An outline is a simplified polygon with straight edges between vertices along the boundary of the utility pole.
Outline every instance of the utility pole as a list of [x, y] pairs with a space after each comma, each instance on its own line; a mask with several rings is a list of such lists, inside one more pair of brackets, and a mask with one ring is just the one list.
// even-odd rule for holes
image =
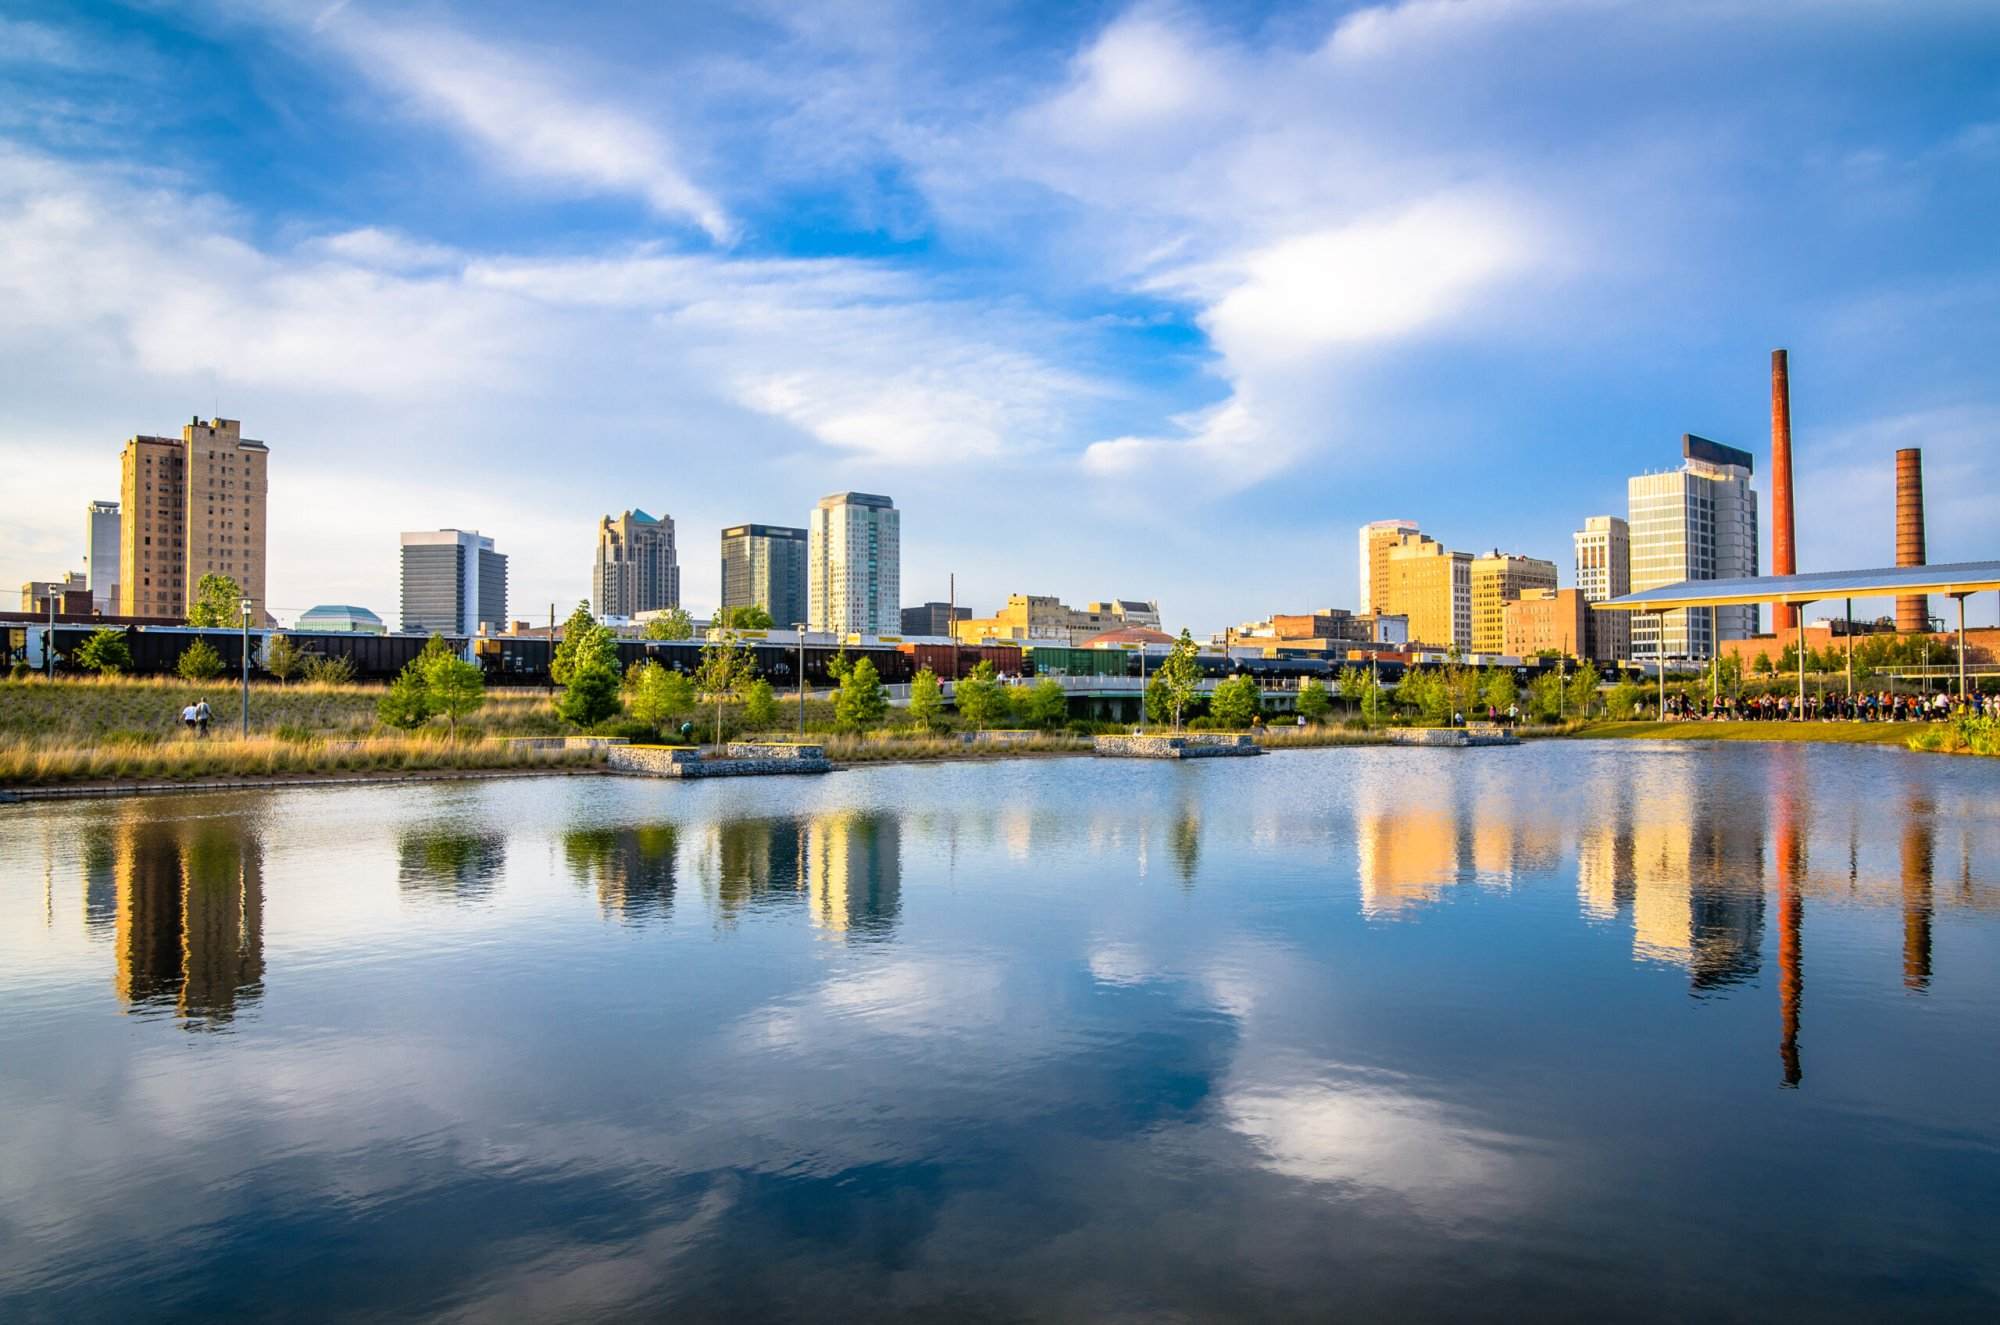
[[247, 741], [248, 736], [249, 700], [249, 662], [250, 654], [249, 631], [254, 602], [248, 597], [243, 597], [240, 603], [242, 624], [241, 685], [241, 737]]
[[553, 667], [555, 647], [555, 605], [552, 601], [549, 606], [549, 621], [547, 641], [549, 653], [545, 674], [547, 678], [548, 692], [553, 695], [554, 684], [553, 679]]
[[955, 607], [955, 572], [950, 572], [948, 579], [948, 605], [947, 636], [950, 643], [951, 667], [951, 679], [955, 684], [958, 678], [959, 663], [958, 646], [955, 629], [956, 616]]
[[52, 583], [48, 594], [49, 622], [45, 637], [44, 650], [48, 679], [53, 683], [54, 673], [57, 591]]
[[806, 676], [804, 651], [805, 643], [806, 623], [793, 623], [798, 633], [798, 733], [802, 739], [806, 731]]

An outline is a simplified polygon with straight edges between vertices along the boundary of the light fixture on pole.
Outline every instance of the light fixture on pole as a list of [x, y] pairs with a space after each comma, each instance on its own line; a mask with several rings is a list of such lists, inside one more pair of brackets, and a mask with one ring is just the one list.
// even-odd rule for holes
[[798, 731], [801, 738], [805, 736], [806, 723], [805, 659], [804, 655], [806, 623], [794, 623], [794, 627], [798, 634], [798, 690], [799, 696]]

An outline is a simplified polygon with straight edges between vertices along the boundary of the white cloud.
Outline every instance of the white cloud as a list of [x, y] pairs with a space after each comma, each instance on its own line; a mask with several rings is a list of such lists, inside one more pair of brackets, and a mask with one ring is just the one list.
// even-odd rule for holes
[[689, 177], [668, 137], [640, 116], [584, 94], [550, 72], [553, 61], [529, 58], [447, 28], [383, 23], [348, 9], [321, 12], [309, 27], [313, 36], [343, 54], [363, 76], [405, 97], [425, 115], [458, 131], [487, 157], [518, 178], [598, 192], [637, 196], [661, 216], [688, 219], [720, 243], [730, 240], [733, 227], [719, 200]]

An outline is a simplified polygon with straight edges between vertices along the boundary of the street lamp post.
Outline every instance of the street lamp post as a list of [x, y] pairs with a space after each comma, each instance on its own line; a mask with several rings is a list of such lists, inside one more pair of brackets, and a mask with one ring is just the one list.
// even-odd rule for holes
[[804, 656], [806, 623], [794, 623], [794, 627], [798, 634], [798, 685], [799, 697], [798, 720], [798, 732], [800, 737], [804, 738], [806, 727], [806, 707], [805, 662]]
[[49, 622], [44, 643], [44, 653], [48, 679], [53, 682], [54, 672], [57, 602], [57, 589], [51, 584], [48, 596], [49, 614]]
[[245, 596], [240, 602], [242, 625], [241, 692], [241, 736], [247, 740], [248, 734], [249, 704], [249, 663], [250, 655], [249, 632], [253, 608], [252, 600]]

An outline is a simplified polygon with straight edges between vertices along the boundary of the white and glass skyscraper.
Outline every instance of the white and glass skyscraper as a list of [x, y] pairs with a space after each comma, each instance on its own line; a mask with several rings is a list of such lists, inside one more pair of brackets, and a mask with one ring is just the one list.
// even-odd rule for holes
[[446, 529], [401, 534], [401, 630], [409, 632], [472, 636], [483, 626], [496, 632], [506, 623], [507, 557], [495, 551], [493, 539], [473, 531]]
[[808, 531], [808, 628], [817, 632], [872, 634], [895, 633], [900, 631], [899, 514], [889, 497], [850, 491], [821, 498], [812, 512]]
[[[1631, 591], [1636, 593], [1685, 581], [1751, 577], [1758, 574], [1757, 496], [1751, 481], [1753, 465], [1751, 454], [1691, 434], [1683, 436], [1683, 465], [1676, 470], [1628, 479]], [[1669, 659], [1708, 660], [1721, 640], [1749, 638], [1758, 632], [1759, 607], [1735, 606], [1636, 614], [1632, 623], [1632, 652], [1637, 661], [1663, 654]]]
[[120, 559], [121, 519], [119, 502], [99, 500], [90, 503], [87, 509], [86, 558], [85, 568], [86, 580], [97, 612], [108, 614], [117, 611], [117, 593]]
[[[1587, 517], [1584, 528], [1574, 533], [1576, 585], [1586, 603], [1597, 603], [1632, 592], [1630, 527], [1626, 519], [1608, 515]], [[1631, 658], [1630, 613], [1614, 612], [1592, 612], [1587, 620], [1597, 647], [1591, 652], [1594, 657], [1609, 659]]]

